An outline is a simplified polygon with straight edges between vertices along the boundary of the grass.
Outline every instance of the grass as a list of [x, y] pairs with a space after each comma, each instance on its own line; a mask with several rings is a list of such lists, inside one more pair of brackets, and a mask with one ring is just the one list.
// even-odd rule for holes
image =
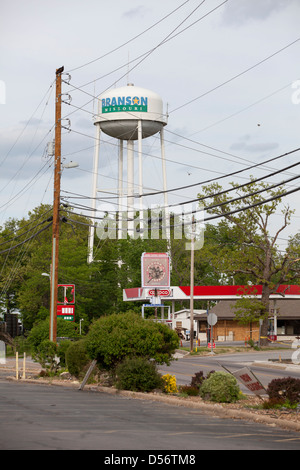
[[[245, 347], [241, 346], [227, 346], [229, 347], [223, 346], [216, 346], [213, 350], [214, 354], [218, 355], [219, 354], [224, 354], [241, 353], [252, 352], [257, 351], [248, 346]], [[206, 346], [197, 346], [197, 348], [194, 348], [193, 352], [189, 353], [192, 355], [196, 355], [201, 356], [206, 355], [211, 352], [211, 349]], [[266, 351], [286, 349], [287, 348], [274, 347], [268, 346], [266, 347], [261, 347], [258, 351]], [[190, 347], [180, 347], [179, 350], [190, 352]]]

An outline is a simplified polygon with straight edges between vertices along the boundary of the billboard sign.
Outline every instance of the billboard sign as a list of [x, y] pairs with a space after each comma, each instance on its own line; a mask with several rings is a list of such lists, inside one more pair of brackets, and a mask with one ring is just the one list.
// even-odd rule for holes
[[148, 253], [144, 252], [141, 259], [142, 267], [141, 271], [142, 273], [142, 288], [150, 288], [152, 287], [157, 288], [163, 287], [167, 288], [170, 287], [170, 259], [168, 253]]

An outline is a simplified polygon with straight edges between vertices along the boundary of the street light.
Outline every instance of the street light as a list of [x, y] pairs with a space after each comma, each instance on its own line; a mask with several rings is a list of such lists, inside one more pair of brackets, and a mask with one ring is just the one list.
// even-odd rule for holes
[[83, 319], [84, 318], [80, 319], [80, 336], [81, 334], [81, 322], [85, 320]]

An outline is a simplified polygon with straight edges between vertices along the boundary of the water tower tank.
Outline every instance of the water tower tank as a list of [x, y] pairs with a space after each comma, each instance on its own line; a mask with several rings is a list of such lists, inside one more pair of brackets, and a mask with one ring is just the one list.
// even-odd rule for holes
[[166, 115], [163, 114], [163, 103], [161, 97], [156, 93], [147, 89], [139, 87], [130, 84], [126, 86], [104, 92], [99, 98], [99, 105], [98, 116], [96, 117], [95, 124], [99, 123], [101, 130], [106, 134], [112, 137], [123, 140], [138, 140], [138, 122], [142, 120], [142, 139], [153, 135], [160, 131], [167, 123]]

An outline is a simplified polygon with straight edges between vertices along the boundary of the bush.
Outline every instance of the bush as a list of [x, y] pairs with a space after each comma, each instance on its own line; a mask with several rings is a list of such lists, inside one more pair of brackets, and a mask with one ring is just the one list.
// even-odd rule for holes
[[162, 376], [163, 384], [163, 389], [165, 393], [177, 393], [178, 391], [177, 389], [176, 378], [175, 376], [168, 374], [166, 374]]
[[103, 317], [93, 323], [86, 338], [87, 351], [91, 359], [96, 359], [98, 364], [103, 368], [110, 370], [114, 368], [127, 357], [143, 357], [147, 359], [152, 359], [159, 364], [169, 364], [172, 356], [179, 344], [179, 339], [176, 333], [168, 328], [166, 325], [143, 319], [140, 314], [131, 312], [120, 314], [114, 314]]
[[58, 367], [58, 362], [56, 361], [57, 351], [57, 344], [49, 340], [43, 340], [39, 345], [36, 350], [33, 354], [33, 359], [41, 364], [41, 366], [46, 368], [55, 373]]
[[119, 389], [144, 392], [149, 392], [162, 386], [162, 379], [156, 368], [156, 364], [144, 358], [139, 357], [135, 358], [127, 358], [116, 367], [116, 387]]
[[213, 373], [216, 371], [212, 371], [206, 376], [208, 377], [205, 377], [203, 371], [201, 371], [196, 373], [195, 374], [191, 380], [191, 385], [192, 387], [196, 387], [200, 388], [205, 380]]
[[270, 399], [274, 399], [278, 400], [287, 401], [291, 403], [300, 403], [300, 380], [292, 377], [284, 377], [286, 378], [273, 379], [269, 384], [267, 390]]
[[240, 390], [235, 377], [228, 373], [222, 372], [215, 372], [205, 380], [200, 388], [200, 395], [203, 399], [223, 403], [228, 403], [237, 401], [239, 398]]
[[66, 365], [66, 353], [68, 349], [72, 343], [72, 341], [68, 340], [64, 340], [59, 343], [58, 348], [57, 354], [60, 360], [60, 364], [59, 362], [60, 367], [65, 367]]
[[89, 366], [90, 360], [86, 350], [85, 341], [83, 340], [79, 340], [71, 343], [66, 352], [65, 355], [66, 364], [69, 372], [76, 377], [80, 378], [84, 376], [88, 366]]

